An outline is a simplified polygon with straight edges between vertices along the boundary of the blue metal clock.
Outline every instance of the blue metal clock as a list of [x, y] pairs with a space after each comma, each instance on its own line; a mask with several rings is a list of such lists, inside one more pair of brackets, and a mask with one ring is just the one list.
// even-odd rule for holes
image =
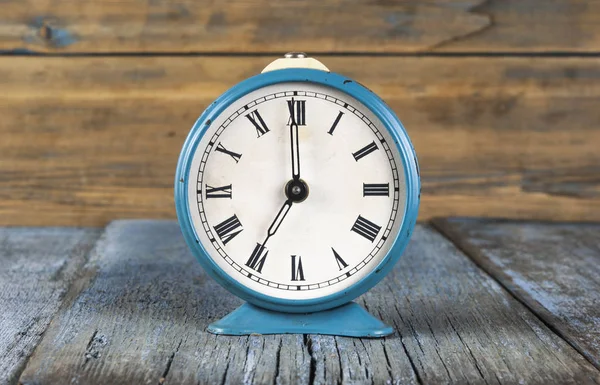
[[204, 269], [222, 286], [248, 303], [208, 327], [212, 333], [237, 335], [254, 334], [302, 333], [376, 337], [391, 334], [393, 330], [352, 301], [378, 283], [397, 262], [407, 244], [415, 225], [419, 203], [420, 183], [416, 157], [407, 133], [393, 111], [375, 94], [352, 79], [330, 72], [320, 61], [295, 53], [274, 61], [260, 74], [241, 82], [224, 93], [201, 115], [192, 128], [180, 154], [175, 181], [175, 200], [178, 218], [186, 242]]

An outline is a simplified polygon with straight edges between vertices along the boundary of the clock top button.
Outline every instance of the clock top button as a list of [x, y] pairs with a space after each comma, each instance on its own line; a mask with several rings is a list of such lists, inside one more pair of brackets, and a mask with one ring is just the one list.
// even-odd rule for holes
[[289, 52], [282, 58], [277, 59], [265, 67], [261, 72], [262, 73], [268, 72], [281, 69], [292, 68], [304, 68], [320, 70], [326, 72], [330, 72], [328, 68], [324, 64], [302, 52]]
[[306, 53], [300, 52], [289, 52], [284, 55], [285, 58], [305, 58], [307, 57]]

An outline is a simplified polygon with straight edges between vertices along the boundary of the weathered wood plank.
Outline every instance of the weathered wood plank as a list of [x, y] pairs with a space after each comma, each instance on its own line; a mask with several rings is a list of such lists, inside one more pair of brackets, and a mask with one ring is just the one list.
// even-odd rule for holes
[[[272, 58], [261, 57], [139, 58], [4, 58], [0, 58], [0, 116], [0, 225], [102, 225], [115, 218], [174, 218], [172, 183], [177, 158], [186, 134], [202, 110], [228, 87], [259, 72]], [[436, 216], [462, 215], [563, 220], [600, 220], [600, 151], [600, 130], [595, 129], [600, 121], [600, 58], [369, 58], [369, 68], [364, 66], [365, 58], [327, 57], [323, 59], [331, 69], [349, 75], [379, 93], [400, 116], [414, 142], [421, 166], [423, 182], [421, 221]]]
[[206, 276], [188, 252], [175, 223], [155, 221], [120, 221], [111, 223], [83, 272], [96, 275], [91, 285], [66, 309], [57, 316], [30, 360], [20, 380], [24, 384], [65, 383], [159, 383], [170, 384], [225, 383], [296, 383], [300, 384], [355, 383], [550, 383], [600, 383], [600, 373], [568, 344], [549, 330], [532, 314], [440, 235], [428, 228], [418, 227], [405, 257], [389, 278], [359, 301], [371, 311], [396, 326], [399, 333], [385, 339], [358, 339], [303, 335], [234, 337], [209, 335], [205, 331], [206, 325], [235, 308], [240, 302]]
[[524, 223], [473, 219], [436, 220], [436, 225], [507, 289], [521, 300], [595, 365], [600, 370], [600, 225]]
[[492, 23], [488, 28], [468, 36], [444, 43], [432, 48], [438, 51], [453, 52], [490, 52], [598, 52], [600, 47], [600, 3], [595, 0], [552, 0], [548, 1], [540, 0], [489, 0], [472, 9], [473, 13], [492, 18]]
[[282, 2], [237, 0], [225, 2], [182, 0], [175, 2], [164, 0], [143, 1], [131, 0], [117, 2], [106, 0], [73, 4], [70, 0], [4, 0], [0, 17], [0, 50], [47, 52], [264, 52], [281, 53], [291, 49], [312, 52], [381, 52], [386, 53], [443, 51], [460, 52], [469, 51], [490, 52], [546, 52], [551, 51], [598, 52], [600, 45], [600, 4], [593, 0], [440, 0], [424, 2], [415, 0], [389, 1], [375, 1], [329, 0], [316, 3], [308, 0]]
[[318, 52], [410, 52], [421, 51], [477, 32], [491, 25], [490, 17], [470, 12], [471, 7], [481, 4], [484, 0], [448, 0], [424, 3], [416, 1], [391, 2], [385, 3], [330, 0], [317, 3], [307, 0], [289, 2], [249, 1], [240, 0], [224, 2], [186, 0], [175, 2], [160, 0], [145, 2], [134, 0], [115, 2], [107, 0], [81, 4], [75, 7], [71, 1], [31, 1], [4, 1], [0, 27], [0, 49], [45, 52], [269, 52], [280, 53], [291, 49]]
[[44, 228], [0, 228], [0, 384], [10, 384], [16, 381], [28, 358], [40, 340], [53, 316], [57, 311], [76, 272], [85, 262], [87, 254], [100, 234], [99, 230], [87, 229]]

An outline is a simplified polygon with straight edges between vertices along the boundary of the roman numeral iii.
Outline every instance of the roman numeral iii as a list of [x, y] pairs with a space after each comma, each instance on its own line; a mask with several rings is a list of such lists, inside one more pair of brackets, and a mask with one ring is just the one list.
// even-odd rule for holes
[[363, 183], [363, 196], [389, 196], [389, 183], [383, 184], [367, 184]]
[[232, 157], [235, 161], [237, 164], [240, 159], [242, 155], [228, 150], [220, 143], [219, 143], [215, 151], [217, 151], [228, 155]]
[[207, 185], [205, 186], [206, 196], [207, 199], [214, 198], [232, 198], [232, 184], [224, 186], [218, 187], [214, 187]]
[[381, 227], [359, 215], [356, 221], [350, 230], [360, 235], [372, 242], [374, 241], [380, 231]]
[[261, 273], [267, 256], [268, 255], [268, 251], [264, 246], [258, 243], [253, 250], [251, 255], [247, 262], [246, 261], [246, 266], [260, 273]]
[[294, 281], [305, 281], [302, 264], [301, 258], [300, 256], [292, 255], [291, 258], [291, 280]]
[[234, 215], [213, 227], [218, 236], [225, 245], [243, 231], [242, 225], [236, 215]]
[[251, 122], [255, 128], [257, 133], [257, 137], [260, 137], [270, 131], [258, 111], [259, 110], [255, 110], [244, 116]]
[[295, 123], [299, 126], [306, 126], [306, 113], [305, 115], [306, 107], [306, 100], [296, 100], [292, 99], [287, 101], [290, 117], [288, 120], [288, 126]]
[[352, 154], [356, 161], [357, 161], [369, 154], [377, 150], [378, 150], [378, 148], [374, 140], [373, 142], [369, 144]]

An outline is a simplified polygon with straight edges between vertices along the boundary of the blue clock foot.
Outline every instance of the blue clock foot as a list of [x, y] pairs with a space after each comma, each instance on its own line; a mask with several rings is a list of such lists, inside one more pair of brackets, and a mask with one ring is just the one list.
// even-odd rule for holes
[[393, 328], [385, 324], [354, 302], [350, 302], [337, 308], [311, 313], [300, 314], [296, 313], [283, 313], [265, 309], [246, 303], [218, 321], [208, 326], [208, 331], [214, 334], [237, 335], [262, 334], [317, 334], [356, 337], [383, 337], [393, 333]]

